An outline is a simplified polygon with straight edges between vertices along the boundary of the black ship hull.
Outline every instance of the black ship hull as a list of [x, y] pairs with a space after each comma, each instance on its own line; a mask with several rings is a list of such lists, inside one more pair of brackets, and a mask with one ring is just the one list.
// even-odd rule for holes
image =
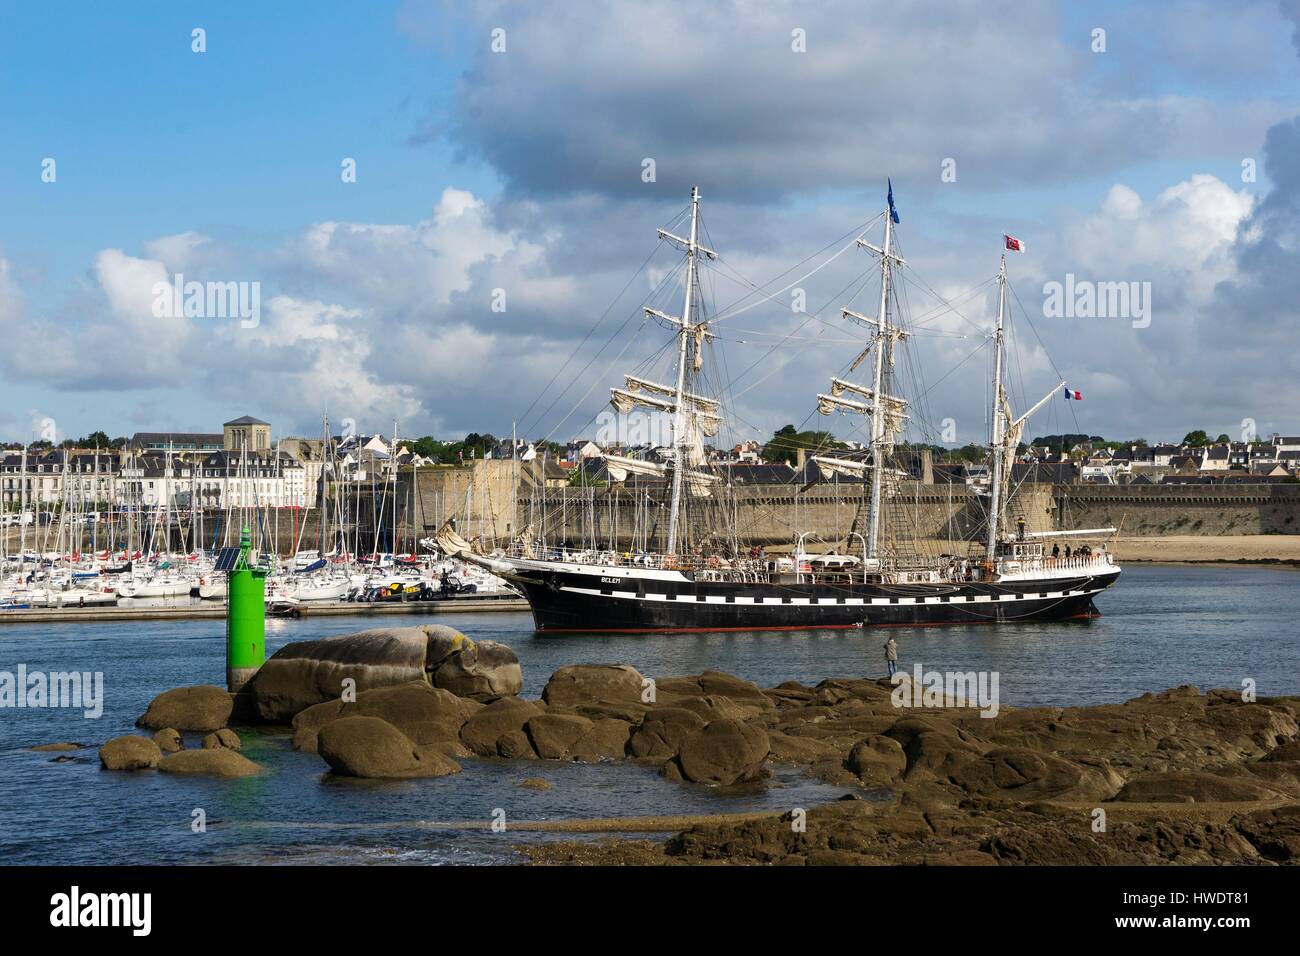
[[849, 583], [735, 583], [603, 578], [563, 571], [527, 569], [508, 575], [528, 598], [538, 632], [607, 632], [801, 629], [991, 623], [1066, 619], [1097, 616], [1093, 597], [1112, 585], [1119, 576], [1119, 569], [1100, 570], [1095, 574], [1016, 581], [902, 585]]

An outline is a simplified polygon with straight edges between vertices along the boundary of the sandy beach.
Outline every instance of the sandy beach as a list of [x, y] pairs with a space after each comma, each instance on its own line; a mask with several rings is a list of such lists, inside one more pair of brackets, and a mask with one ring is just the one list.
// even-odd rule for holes
[[1160, 537], [1122, 537], [1115, 549], [1122, 562], [1184, 563], [1259, 563], [1300, 565], [1300, 535], [1265, 535], [1201, 536], [1188, 535]]

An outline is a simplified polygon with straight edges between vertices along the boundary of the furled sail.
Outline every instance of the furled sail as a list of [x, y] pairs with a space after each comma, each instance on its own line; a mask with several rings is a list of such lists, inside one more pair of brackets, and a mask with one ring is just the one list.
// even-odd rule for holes
[[[675, 389], [670, 386], [628, 375], [626, 389], [611, 388], [611, 405], [618, 411], [624, 414], [639, 406], [667, 413], [676, 412], [676, 405], [672, 400], [676, 395]], [[718, 412], [720, 405], [718, 400], [690, 393], [684, 395], [686, 410], [702, 432], [709, 437], [717, 436], [722, 420]]]
[[455, 558], [474, 552], [471, 544], [458, 534], [448, 520], [438, 531], [435, 538], [437, 544], [448, 558]]
[[[607, 454], [603, 456], [610, 479], [619, 482], [626, 481], [629, 475], [639, 475], [655, 477], [665, 477], [669, 472], [668, 465], [620, 456]], [[710, 486], [720, 481], [720, 477], [705, 472], [687, 470], [683, 477], [691, 493], [698, 496], [707, 497], [711, 495]]]
[[841, 474], [847, 474], [856, 477], [861, 477], [871, 468], [870, 463], [833, 457], [812, 456], [812, 461], [816, 463], [821, 473], [824, 478], [832, 478]]
[[611, 480], [622, 482], [631, 474], [656, 477], [663, 477], [667, 472], [666, 466], [660, 463], [651, 462], [614, 455], [603, 455], [606, 464], [606, 468]]
[[[675, 390], [670, 386], [639, 378], [631, 375], [626, 375], [627, 391], [634, 392], [648, 391], [671, 397], [676, 395]], [[720, 406], [719, 400], [709, 398], [691, 393], [686, 393], [687, 401], [702, 409], [715, 410]]]

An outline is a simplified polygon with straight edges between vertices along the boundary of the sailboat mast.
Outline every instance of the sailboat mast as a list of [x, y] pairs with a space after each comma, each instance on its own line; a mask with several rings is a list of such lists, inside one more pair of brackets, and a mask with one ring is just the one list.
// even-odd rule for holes
[[888, 409], [883, 398], [888, 392], [885, 379], [888, 371], [886, 350], [892, 348], [889, 320], [889, 297], [892, 261], [893, 221], [892, 207], [886, 209], [884, 251], [881, 257], [881, 294], [878, 314], [873, 387], [874, 395], [871, 419], [872, 475], [868, 517], [867, 554], [870, 559], [878, 558], [882, 506]]
[[986, 555], [990, 561], [995, 557], [1000, 523], [1002, 475], [1005, 466], [1004, 454], [1002, 385], [1006, 272], [1006, 256], [1003, 252], [998, 279], [999, 291], [997, 321], [994, 335], [995, 351], [991, 424], [991, 440], [992, 466], [990, 478], [990, 498]]
[[681, 322], [678, 373], [677, 377], [673, 428], [675, 449], [668, 537], [666, 552], [671, 555], [676, 553], [682, 489], [686, 460], [688, 429], [686, 401], [686, 377], [689, 347], [693, 337], [692, 311], [696, 271], [699, 202], [700, 194], [698, 186], [692, 188], [691, 224], [687, 249], [687, 267], [683, 310]]

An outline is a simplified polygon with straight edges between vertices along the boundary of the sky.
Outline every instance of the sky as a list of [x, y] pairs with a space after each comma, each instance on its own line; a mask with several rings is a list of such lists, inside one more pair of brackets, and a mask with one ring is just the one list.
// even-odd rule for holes
[[[898, 317], [915, 330], [897, 365], [898, 386], [913, 402], [909, 437], [961, 445], [986, 439], [995, 283], [1004, 232], [1026, 243], [1008, 262], [1011, 403], [1021, 411], [1065, 382], [1084, 401], [1049, 401], [1025, 436], [1067, 432], [1172, 440], [1195, 428], [1237, 436], [1300, 433], [1300, 383], [1295, 356], [1300, 310], [1300, 2], [1287, 0], [1054, 3], [717, 2], [713, 3], [493, 2], [24, 4], [6, 1], [0, 16], [0, 436], [8, 440], [173, 430], [212, 431], [243, 413], [271, 421], [277, 434], [320, 434], [322, 415], [340, 428], [456, 438], [472, 431], [560, 440], [596, 435], [623, 372], [670, 378], [671, 334], [639, 311], [645, 302], [680, 312], [680, 254], [656, 240], [656, 228], [681, 225], [691, 186], [700, 186], [707, 241], [720, 255], [701, 279], [714, 338], [702, 385], [723, 397], [729, 423], [718, 442], [766, 437], [786, 422], [861, 438], [861, 421], [817, 415], [815, 395], [846, 370], [865, 338], [840, 307], [875, 313], [880, 271], [855, 236], [879, 243], [887, 178], [900, 211]], [[167, 288], [178, 274], [201, 287], [238, 282], [250, 309], [245, 317], [176, 310]], [[1120, 316], [1053, 312], [1051, 289], [1118, 283], [1135, 294]]]

